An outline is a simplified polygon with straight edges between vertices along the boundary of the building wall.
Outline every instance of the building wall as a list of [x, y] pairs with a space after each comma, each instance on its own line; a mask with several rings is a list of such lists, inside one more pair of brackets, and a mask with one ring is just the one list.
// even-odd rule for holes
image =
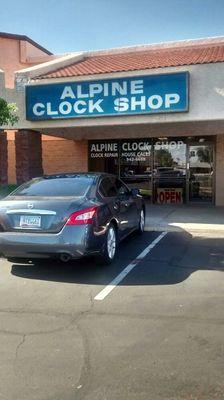
[[0, 131], [0, 185], [3, 184], [7, 184], [7, 161], [8, 157], [7, 144], [8, 146], [7, 140], [7, 136], [5, 132], [4, 131]]
[[[47, 54], [40, 49], [36, 47], [30, 43], [26, 41], [16, 39], [0, 37], [0, 69], [4, 71], [5, 87], [10, 89], [14, 88], [14, 72], [18, 70], [32, 66], [40, 63], [46, 61]], [[16, 183], [16, 176], [15, 141], [15, 131], [7, 131], [8, 151], [8, 183]], [[14, 96], [12, 100], [13, 102], [17, 102]], [[36, 63], [32, 62], [32, 58], [35, 58], [35, 62]]]
[[44, 174], [50, 174], [64, 172], [88, 171], [88, 146], [87, 141], [61, 140], [58, 138], [49, 138], [48, 141], [46, 137], [45, 140], [42, 140], [42, 156], [43, 168]]
[[[36, 57], [40, 57], [39, 63], [41, 63], [41, 56], [45, 58], [47, 53], [45, 53], [31, 44], [24, 41], [13, 39], [0, 37], [0, 67], [5, 73], [5, 83], [7, 88], [14, 88], [14, 72], [21, 69], [33, 66], [38, 62], [32, 63], [31, 58]], [[46, 61], [45, 59], [42, 61]]]

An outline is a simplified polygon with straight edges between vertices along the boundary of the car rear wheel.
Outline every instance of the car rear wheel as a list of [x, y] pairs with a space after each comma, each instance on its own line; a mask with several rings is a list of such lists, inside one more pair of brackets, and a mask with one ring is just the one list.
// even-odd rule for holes
[[116, 230], [113, 224], [110, 224], [108, 228], [106, 236], [103, 250], [100, 257], [103, 263], [106, 264], [111, 264], [115, 258], [116, 257], [117, 249], [117, 235]]
[[138, 228], [137, 230], [139, 234], [142, 234], [144, 232], [145, 226], [145, 212], [143, 208], [142, 207], [140, 214]]

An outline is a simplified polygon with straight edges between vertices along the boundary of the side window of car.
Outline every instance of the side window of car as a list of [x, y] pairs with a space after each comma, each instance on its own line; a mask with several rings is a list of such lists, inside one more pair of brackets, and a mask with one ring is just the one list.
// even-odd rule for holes
[[127, 185], [122, 184], [124, 183], [118, 179], [116, 179], [115, 182], [115, 186], [117, 190], [118, 194], [119, 195], [124, 196], [129, 194], [129, 189], [125, 186]]
[[103, 178], [101, 182], [100, 183], [99, 188], [99, 192], [105, 197], [113, 197], [117, 196], [117, 191], [114, 184], [113, 183], [110, 178]]

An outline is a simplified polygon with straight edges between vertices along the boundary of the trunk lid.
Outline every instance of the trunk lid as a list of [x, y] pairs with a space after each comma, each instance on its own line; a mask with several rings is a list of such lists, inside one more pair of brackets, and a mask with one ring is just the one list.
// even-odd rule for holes
[[63, 228], [68, 218], [72, 213], [86, 207], [85, 206], [85, 198], [81, 197], [74, 198], [61, 198], [53, 197], [49, 198], [25, 197], [18, 197], [14, 197], [0, 201], [0, 231], [5, 232], [13, 231], [17, 232], [58, 233]]

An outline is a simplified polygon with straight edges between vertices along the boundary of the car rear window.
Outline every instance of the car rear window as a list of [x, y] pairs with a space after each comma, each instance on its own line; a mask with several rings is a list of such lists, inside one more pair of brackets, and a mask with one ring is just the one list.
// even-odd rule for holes
[[93, 176], [77, 176], [75, 177], [46, 177], [34, 179], [24, 184], [14, 191], [11, 195], [14, 196], [38, 196], [42, 197], [46, 196], [59, 197], [68, 197], [72, 196], [77, 197], [82, 197], [86, 194], [93, 182], [94, 178]]

